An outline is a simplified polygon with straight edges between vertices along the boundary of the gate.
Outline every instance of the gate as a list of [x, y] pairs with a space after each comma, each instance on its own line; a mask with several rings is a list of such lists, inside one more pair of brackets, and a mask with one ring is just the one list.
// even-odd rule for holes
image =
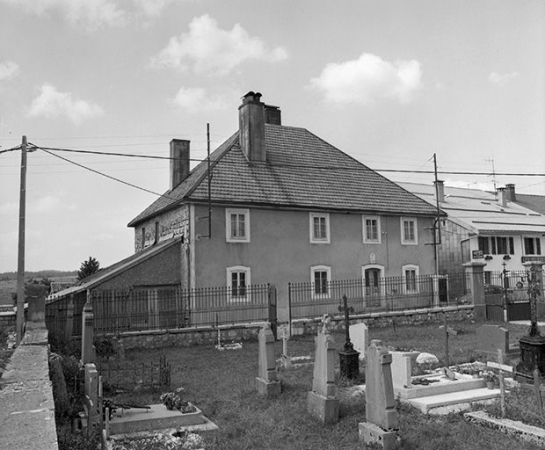
[[527, 291], [528, 289], [528, 282], [526, 272], [505, 271], [501, 272], [490, 273], [489, 284], [485, 284], [485, 297], [487, 320], [503, 322], [503, 321], [530, 320], [530, 303]]

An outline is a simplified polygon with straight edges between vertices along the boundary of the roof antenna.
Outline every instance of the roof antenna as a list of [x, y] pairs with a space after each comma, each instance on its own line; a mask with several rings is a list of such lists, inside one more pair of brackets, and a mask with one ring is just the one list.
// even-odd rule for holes
[[494, 195], [497, 196], [497, 192], [496, 177], [495, 170], [494, 159], [488, 159], [484, 161], [491, 162], [492, 164], [492, 171], [494, 190]]

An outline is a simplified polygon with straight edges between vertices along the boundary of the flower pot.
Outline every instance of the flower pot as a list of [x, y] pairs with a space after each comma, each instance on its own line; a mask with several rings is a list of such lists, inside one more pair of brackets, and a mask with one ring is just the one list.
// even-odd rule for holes
[[495, 384], [494, 381], [487, 381], [486, 384], [487, 384], [487, 388], [489, 389], [493, 389], [495, 388]]

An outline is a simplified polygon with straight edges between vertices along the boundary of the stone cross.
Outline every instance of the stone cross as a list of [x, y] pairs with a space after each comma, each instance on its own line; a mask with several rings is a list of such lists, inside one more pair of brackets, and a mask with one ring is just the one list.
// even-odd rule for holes
[[340, 313], [344, 311], [345, 321], [345, 343], [342, 351], [339, 351], [340, 365], [340, 371], [341, 377], [349, 379], [356, 379], [359, 375], [359, 353], [355, 350], [350, 338], [350, 328], [349, 313], [354, 312], [354, 307], [348, 307], [347, 297], [343, 294], [343, 301], [344, 305], [338, 307]]

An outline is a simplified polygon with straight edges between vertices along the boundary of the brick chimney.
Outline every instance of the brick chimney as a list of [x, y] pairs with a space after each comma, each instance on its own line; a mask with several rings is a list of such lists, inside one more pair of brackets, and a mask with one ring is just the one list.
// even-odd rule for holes
[[170, 189], [172, 190], [178, 186], [183, 181], [187, 178], [190, 172], [190, 141], [188, 140], [172, 139], [170, 143]]
[[435, 183], [434, 181], [436, 193], [436, 198], [439, 203], [441, 203], [445, 201], [444, 188], [444, 181], [442, 180], [437, 180]]
[[515, 184], [506, 184], [505, 188], [506, 192], [506, 197], [508, 201], [514, 202], [516, 201]]
[[249, 162], [266, 162], [265, 135], [265, 105], [260, 100], [262, 94], [249, 91], [242, 99], [242, 104], [239, 108], [239, 139], [242, 150]]

